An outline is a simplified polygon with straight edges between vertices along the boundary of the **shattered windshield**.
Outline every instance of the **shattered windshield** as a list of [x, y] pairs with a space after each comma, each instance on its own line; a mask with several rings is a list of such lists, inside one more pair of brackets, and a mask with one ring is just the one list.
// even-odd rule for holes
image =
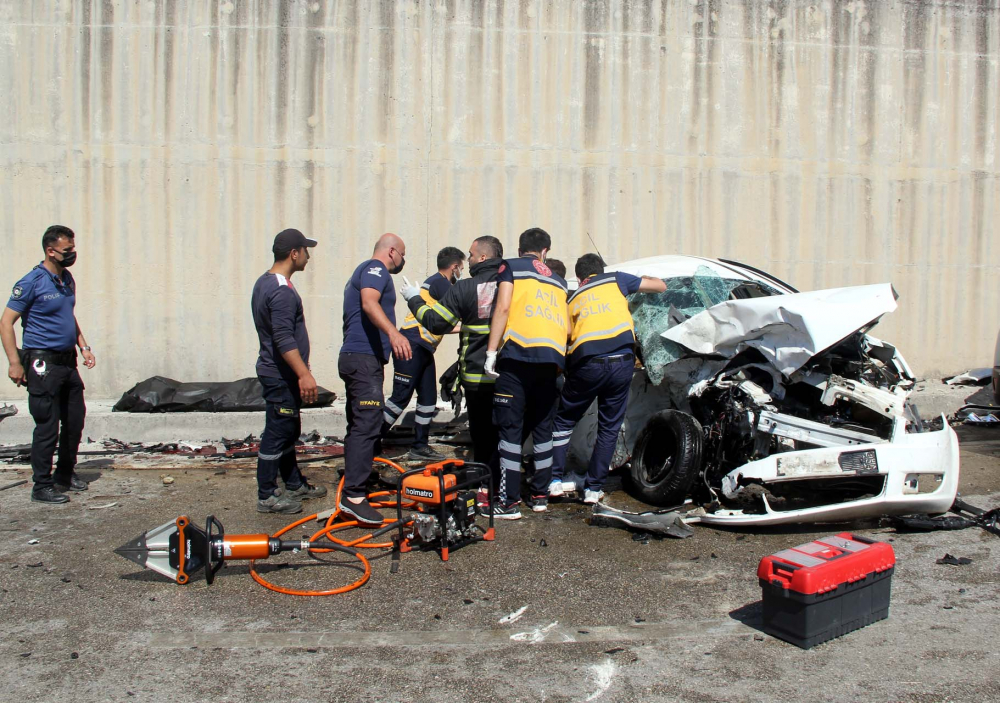
[[709, 267], [700, 266], [693, 276], [676, 277], [664, 279], [668, 289], [662, 293], [636, 293], [629, 297], [629, 308], [635, 324], [635, 333], [649, 378], [655, 384], [659, 384], [664, 376], [663, 367], [679, 359], [685, 353], [682, 347], [661, 337], [662, 333], [710, 307], [728, 300], [737, 291], [735, 297], [755, 297], [774, 294], [779, 291], [766, 286], [741, 280], [723, 278]]

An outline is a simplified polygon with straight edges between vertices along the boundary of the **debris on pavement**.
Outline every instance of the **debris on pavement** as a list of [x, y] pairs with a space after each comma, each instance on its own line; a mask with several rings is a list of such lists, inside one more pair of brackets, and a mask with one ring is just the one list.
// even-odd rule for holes
[[165, 485], [169, 485], [174, 483], [175, 479], [171, 476], [163, 476], [162, 479], [162, 483]]
[[986, 405], [972, 404], [967, 404], [957, 410], [953, 418], [955, 422], [961, 422], [972, 425], [985, 425], [1000, 426], [1000, 407]]
[[943, 530], [963, 530], [972, 527], [979, 527], [1000, 537], [1000, 508], [986, 510], [967, 503], [958, 497], [949, 511], [955, 515], [944, 515], [932, 516], [921, 514], [891, 517], [890, 521], [899, 529], [921, 532]]
[[976, 368], [949, 378], [942, 379], [945, 384], [950, 385], [985, 385], [991, 381], [992, 375], [992, 368]]
[[498, 622], [500, 624], [510, 624], [519, 620], [527, 610], [528, 606], [526, 605], [522, 607], [506, 616], [502, 617]]
[[686, 525], [677, 510], [660, 510], [638, 513], [617, 509], [602, 503], [596, 503], [593, 508], [590, 525], [600, 527], [621, 527], [639, 531], [639, 533], [652, 533], [679, 538], [691, 537], [695, 532]]
[[967, 565], [972, 563], [972, 559], [967, 557], [956, 557], [950, 554], [946, 553], [943, 557], [936, 560], [936, 564], [943, 565], [949, 565], [960, 566]]
[[114, 502], [105, 505], [95, 506], [87, 506], [87, 510], [99, 510], [103, 509], [112, 508], [118, 505], [118, 502]]

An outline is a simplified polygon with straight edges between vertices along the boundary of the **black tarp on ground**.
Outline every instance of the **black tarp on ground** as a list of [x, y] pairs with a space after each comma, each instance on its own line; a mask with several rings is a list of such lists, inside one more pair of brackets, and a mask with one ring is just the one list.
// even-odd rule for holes
[[[230, 382], [213, 383], [195, 382], [184, 383], [164, 377], [154, 376], [139, 383], [125, 393], [112, 409], [117, 412], [150, 413], [185, 412], [218, 412], [261, 411], [266, 410], [260, 383], [256, 377]], [[304, 407], [321, 407], [330, 405], [335, 397], [333, 392], [319, 387], [317, 401]]]

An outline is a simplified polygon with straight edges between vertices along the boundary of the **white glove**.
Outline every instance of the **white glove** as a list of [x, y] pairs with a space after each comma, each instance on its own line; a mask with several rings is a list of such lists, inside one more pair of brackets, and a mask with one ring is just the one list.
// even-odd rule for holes
[[495, 371], [497, 356], [497, 351], [486, 351], [486, 358], [484, 366], [484, 371], [487, 376], [494, 378], [498, 378], [500, 374]]
[[402, 276], [402, 284], [399, 289], [404, 300], [408, 301], [412, 298], [418, 296], [420, 293], [420, 287], [412, 284], [408, 280], [405, 276]]

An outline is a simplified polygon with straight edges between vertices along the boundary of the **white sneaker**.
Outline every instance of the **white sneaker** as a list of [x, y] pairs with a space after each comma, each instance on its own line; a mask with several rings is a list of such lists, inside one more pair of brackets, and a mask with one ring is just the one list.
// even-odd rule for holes
[[548, 495], [551, 497], [561, 497], [565, 495], [562, 481], [552, 481], [548, 488]]
[[606, 494], [602, 491], [598, 491], [586, 489], [585, 491], [584, 500], [583, 499], [584, 504], [592, 505], [598, 503]]
[[564, 493], [572, 493], [577, 492], [577, 484], [572, 481], [563, 481], [561, 484]]

